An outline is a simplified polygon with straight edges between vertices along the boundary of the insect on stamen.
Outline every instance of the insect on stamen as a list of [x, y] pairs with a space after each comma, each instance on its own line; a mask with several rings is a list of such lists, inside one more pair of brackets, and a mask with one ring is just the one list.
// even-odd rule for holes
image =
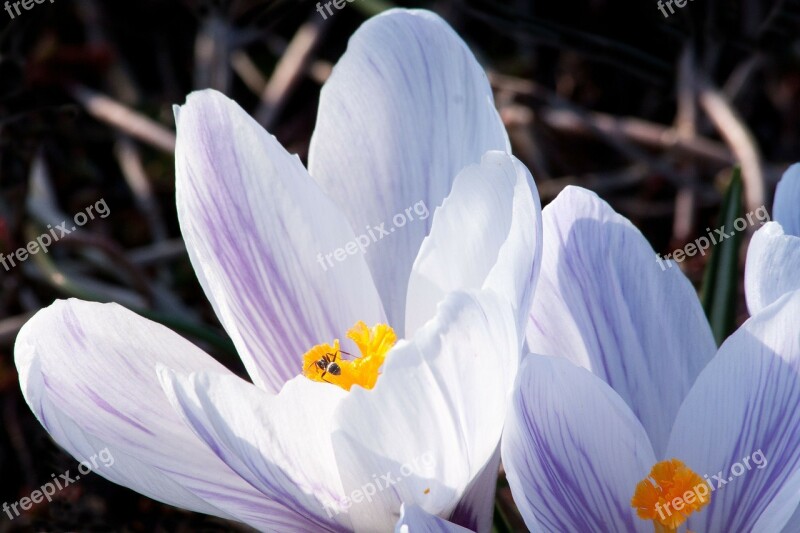
[[[313, 381], [330, 383], [349, 391], [354, 384], [366, 389], [372, 389], [377, 381], [384, 359], [396, 341], [396, 336], [392, 328], [384, 324], [379, 324], [369, 329], [364, 322], [359, 322], [348, 331], [348, 336], [361, 351], [360, 357], [353, 357], [350, 353], [340, 349], [338, 338], [331, 344], [322, 344], [314, 346], [303, 357], [304, 364], [303, 375]], [[353, 359], [344, 359], [345, 354]]]

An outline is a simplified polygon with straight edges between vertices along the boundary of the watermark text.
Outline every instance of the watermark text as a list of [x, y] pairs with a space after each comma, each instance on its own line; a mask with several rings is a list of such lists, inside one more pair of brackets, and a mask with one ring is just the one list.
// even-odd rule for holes
[[387, 222], [372, 227], [366, 226], [367, 233], [360, 234], [352, 241], [347, 242], [344, 246], [324, 255], [319, 252], [317, 260], [324, 271], [335, 266], [334, 259], [338, 262], [344, 261], [349, 255], [353, 255], [359, 252], [363, 254], [368, 246], [388, 236], [397, 229], [403, 227], [409, 222], [415, 220], [414, 215], [418, 216], [417, 220], [426, 220], [430, 214], [424, 201], [420, 201], [392, 217], [392, 227], [386, 228]]
[[47, 226], [48, 232], [44, 233], [9, 255], [0, 254], [0, 262], [7, 272], [18, 263], [25, 261], [30, 255], [34, 255], [41, 251], [46, 254], [50, 245], [76, 230], [81, 226], [85, 225], [89, 220], [94, 220], [95, 216], [94, 210], [102, 218], [106, 218], [110, 213], [110, 209], [103, 198], [94, 204], [89, 206], [83, 211], [76, 214], [73, 218], [74, 225], [68, 228], [69, 223], [65, 220], [54, 228], [49, 223]]
[[703, 257], [710, 247], [735, 236], [737, 232], [744, 231], [749, 225], [753, 227], [758, 220], [762, 225], [770, 220], [766, 207], [762, 206], [754, 211], [748, 213], [744, 216], [736, 219], [733, 224], [735, 232], [726, 232], [726, 227], [717, 228], [712, 232], [710, 228], [706, 228], [707, 236], [700, 237], [693, 242], [687, 244], [682, 248], [677, 249], [672, 252], [665, 255], [663, 259], [657, 252], [655, 258], [663, 271], [672, 267], [672, 263], [664, 260], [672, 259], [676, 262], [681, 263], [688, 257], [692, 257], [700, 253]]
[[92, 456], [87, 460], [79, 462], [78, 469], [79, 474], [71, 475], [69, 470], [59, 475], [51, 474], [52, 481], [45, 483], [38, 489], [33, 491], [29, 497], [24, 497], [10, 505], [6, 502], [3, 503], [2, 509], [7, 515], [12, 520], [21, 514], [20, 510], [25, 511], [29, 510], [34, 504], [41, 503], [45, 498], [49, 503], [58, 490], [59, 491], [80, 480], [82, 474], [84, 477], [99, 467], [98, 460], [99, 458], [101, 465], [107, 468], [112, 467], [115, 461], [111, 453], [107, 447]]
[[371, 503], [373, 497], [378, 493], [403, 481], [403, 479], [413, 475], [424, 477], [431, 477], [436, 463], [435, 458], [432, 452], [427, 452], [400, 466], [399, 472], [389, 471], [382, 475], [373, 474], [373, 481], [365, 483], [358, 489], [354, 490], [342, 500], [330, 505], [323, 505], [330, 519], [334, 514], [347, 513], [354, 503], [359, 504], [363, 502]]

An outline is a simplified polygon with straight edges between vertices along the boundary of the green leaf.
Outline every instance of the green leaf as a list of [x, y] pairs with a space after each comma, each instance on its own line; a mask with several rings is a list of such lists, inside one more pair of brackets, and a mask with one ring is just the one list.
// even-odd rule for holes
[[740, 167], [733, 168], [732, 178], [724, 199], [720, 215], [719, 227], [728, 235], [734, 234], [716, 245], [712, 250], [704, 277], [701, 298], [704, 310], [708, 318], [713, 334], [718, 345], [733, 331], [735, 324], [735, 313], [737, 301], [737, 288], [739, 265], [739, 251], [742, 238], [741, 232], [734, 230], [734, 222], [742, 215], [742, 195], [743, 187]]
[[492, 533], [510, 533], [513, 531], [510, 522], [498, 501], [495, 502], [493, 520]]

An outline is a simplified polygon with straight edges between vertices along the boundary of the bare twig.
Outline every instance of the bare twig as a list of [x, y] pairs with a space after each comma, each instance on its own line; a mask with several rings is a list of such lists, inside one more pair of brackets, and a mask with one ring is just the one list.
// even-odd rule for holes
[[[695, 47], [690, 43], [683, 50], [679, 64], [677, 83], [677, 110], [674, 127], [678, 138], [686, 142], [693, 142], [698, 135], [697, 126], [697, 92], [695, 60]], [[690, 182], [679, 188], [675, 198], [675, 214], [673, 221], [672, 237], [673, 241], [683, 243], [688, 239], [693, 230], [696, 211], [696, 186], [697, 176], [695, 172], [689, 172]], [[692, 171], [696, 165], [694, 161], [688, 160], [687, 164], [692, 166]]]
[[[249, 56], [244, 50], [237, 50], [231, 54], [231, 63], [233, 70], [248, 88], [252, 92], [260, 97], [265, 92], [268, 81]], [[332, 71], [332, 63], [322, 60], [314, 60], [308, 66], [306, 74], [317, 83], [322, 84], [327, 80]], [[286, 50], [285, 44], [280, 50]]]
[[549, 108], [542, 111], [537, 115], [542, 121], [554, 130], [566, 133], [586, 135], [594, 135], [598, 132], [611, 136], [623, 137], [633, 142], [652, 149], [669, 150], [677, 154], [707, 160], [722, 166], [732, 165], [735, 161], [733, 154], [724, 145], [704, 137], [695, 137], [690, 140], [681, 138], [676, 129], [635, 118], [621, 118], [606, 114], [581, 110], [573, 104], [566, 105], [557, 95], [531, 81], [490, 72], [489, 79], [493, 87], [512, 91], [518, 94], [529, 96], [548, 104]]
[[89, 114], [99, 120], [117, 128], [131, 136], [170, 154], [174, 152], [176, 139], [174, 133], [162, 125], [134, 110], [107, 96], [83, 86], [77, 85], [71, 88], [71, 95], [82, 104]]
[[507, 130], [515, 152], [521, 159], [529, 163], [531, 170], [537, 181], [551, 179], [548, 169], [546, 157], [539, 148], [533, 133], [533, 114], [530, 108], [516, 104], [509, 104], [505, 105], [499, 104], [500, 113]]
[[731, 102], [735, 102], [737, 98], [743, 91], [752, 75], [758, 71], [764, 64], [764, 58], [760, 54], [755, 53], [736, 67], [726, 81], [722, 89], [727, 99]]
[[547, 202], [553, 199], [567, 186], [576, 185], [593, 191], [604, 197], [611, 195], [620, 190], [632, 187], [643, 182], [649, 173], [648, 166], [638, 163], [629, 167], [610, 172], [603, 172], [591, 173], [579, 176], [561, 176], [537, 183], [538, 192], [543, 201]]
[[133, 263], [143, 267], [185, 258], [187, 253], [184, 241], [181, 239], [175, 239], [133, 250], [128, 253], [129, 260]]
[[152, 190], [149, 179], [144, 169], [138, 147], [128, 137], [120, 136], [115, 147], [115, 153], [124, 177], [133, 194], [137, 205], [146, 217], [154, 240], [158, 242], [167, 239], [167, 231]]
[[697, 202], [696, 193], [695, 189], [690, 186], [679, 188], [675, 198], [675, 215], [673, 219], [673, 227], [672, 236], [674, 241], [680, 243], [687, 242], [692, 234], [695, 222]]
[[697, 112], [695, 64], [694, 50], [693, 46], [689, 45], [683, 51], [679, 64], [677, 86], [677, 110], [675, 124], [676, 133], [682, 139], [693, 140], [697, 135]]
[[244, 83], [251, 92], [259, 95], [263, 92], [268, 80], [266, 79], [247, 53], [243, 50], [237, 50], [231, 53], [230, 59], [233, 70]]
[[708, 81], [704, 80], [700, 88], [700, 102], [702, 107], [712, 121], [715, 127], [741, 163], [747, 209], [753, 211], [765, 205], [765, 180], [761, 160], [760, 152], [754, 137], [736, 111], [722, 93]]
[[322, 84], [330, 77], [333, 67], [332, 63], [322, 60], [314, 60], [309, 68], [309, 76], [315, 81], [320, 84]]
[[571, 110], [559, 109], [542, 112], [541, 117], [552, 129], [574, 133], [591, 134], [593, 129], [609, 135], [623, 136], [643, 146], [662, 150], [669, 149], [680, 155], [690, 156], [708, 160], [721, 165], [730, 165], [735, 161], [731, 152], [717, 142], [701, 137], [689, 141], [681, 139], [675, 129], [634, 118], [618, 118], [602, 113], [590, 112], [584, 117]]
[[227, 94], [230, 87], [231, 73], [228, 66], [229, 62], [231, 30], [226, 20], [217, 14], [211, 14], [205, 21], [198, 33], [195, 43], [195, 75], [194, 86], [198, 89], [212, 88]]
[[109, 66], [106, 76], [111, 93], [122, 102], [128, 105], [133, 105], [140, 100], [139, 92], [131, 78], [124, 54], [119, 53], [116, 43], [108, 37], [103, 20], [101, 8], [97, 0], [85, 0], [76, 4], [76, 9], [84, 24], [86, 31], [87, 41], [95, 46], [108, 49], [115, 56], [115, 61]]
[[260, 105], [254, 114], [256, 120], [269, 130], [288, 99], [291, 89], [301, 80], [311, 61], [312, 53], [323, 36], [326, 26], [316, 15], [299, 28], [277, 65], [269, 81], [262, 92]]

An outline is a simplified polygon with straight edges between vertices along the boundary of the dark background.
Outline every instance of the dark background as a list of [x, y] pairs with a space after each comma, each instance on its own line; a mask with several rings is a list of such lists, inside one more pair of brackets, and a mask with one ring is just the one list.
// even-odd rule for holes
[[[64, 296], [120, 302], [172, 327], [209, 351], [236, 372], [244, 372], [199, 287], [182, 245], [175, 212], [172, 107], [194, 89], [212, 87], [224, 91], [257, 117], [290, 150], [305, 158], [314, 123], [320, 85], [364, 18], [390, 5], [430, 8], [445, 17], [466, 40], [487, 70], [516, 155], [531, 168], [545, 204], [569, 183], [593, 189], [641, 228], [658, 252], [669, 252], [714, 228], [733, 163], [745, 162], [745, 206], [770, 205], [775, 183], [788, 164], [800, 160], [800, 6], [797, 1], [692, 0], [667, 19], [652, 0], [614, 0], [397, 2], [356, 0], [323, 22], [311, 1], [139, 1], [47, 0], [13, 19], [0, 10], [0, 252], [7, 254], [26, 244], [49, 220], [70, 217], [102, 198], [112, 211], [108, 218], [91, 220], [81, 231], [9, 271], [0, 271], [0, 501], [15, 502], [60, 472], [77, 469], [77, 463], [54, 445], [33, 417], [21, 396], [13, 360], [13, 342], [20, 327], [35, 311]], [[0, 514], [0, 531], [69, 530], [191, 531], [230, 529], [224, 522], [165, 506], [92, 475], [60, 492], [53, 504], [41, 503], [12, 522]], [[695, 257], [682, 264], [686, 274], [699, 284], [707, 258]], [[500, 504], [516, 525], [507, 492], [501, 490]], [[736, 311], [740, 321], [746, 315], [741, 299]], [[745, 133], [732, 141], [730, 132]], [[756, 194], [760, 182], [767, 193]]]

